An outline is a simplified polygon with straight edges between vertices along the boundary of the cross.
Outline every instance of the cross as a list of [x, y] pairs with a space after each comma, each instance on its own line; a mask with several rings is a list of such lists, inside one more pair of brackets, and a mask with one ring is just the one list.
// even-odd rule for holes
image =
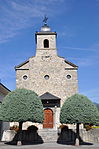
[[47, 18], [45, 14], [44, 21], [43, 19], [44, 24], [47, 24], [48, 16]]

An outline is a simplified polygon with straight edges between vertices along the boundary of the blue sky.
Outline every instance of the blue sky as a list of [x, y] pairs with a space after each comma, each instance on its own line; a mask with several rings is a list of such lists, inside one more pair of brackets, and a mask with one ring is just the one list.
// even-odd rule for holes
[[48, 16], [48, 25], [51, 27], [52, 31], [56, 31], [58, 35], [57, 38], [57, 43], [58, 55], [65, 57], [66, 59], [79, 66], [78, 72], [79, 88], [79, 93], [86, 95], [94, 102], [99, 102], [99, 0], [0, 0], [0, 76], [1, 82], [11, 90], [13, 90], [16, 88], [15, 81], [16, 77], [14, 67], [19, 64], [23, 62], [35, 54], [35, 31], [39, 31], [42, 25], [43, 25], [42, 21], [45, 14]]

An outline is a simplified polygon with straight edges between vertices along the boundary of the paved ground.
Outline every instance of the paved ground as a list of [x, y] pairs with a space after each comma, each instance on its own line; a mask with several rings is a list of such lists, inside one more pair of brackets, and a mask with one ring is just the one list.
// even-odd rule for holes
[[0, 149], [99, 149], [99, 143], [96, 143], [92, 145], [82, 145], [78, 147], [77, 146], [67, 145], [63, 145], [55, 143], [46, 143], [34, 145], [25, 145], [19, 146], [11, 145], [7, 145], [3, 143], [0, 143]]

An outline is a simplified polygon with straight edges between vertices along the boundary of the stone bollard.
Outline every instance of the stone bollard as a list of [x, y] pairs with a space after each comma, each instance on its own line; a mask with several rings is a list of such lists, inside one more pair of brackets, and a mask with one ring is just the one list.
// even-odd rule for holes
[[22, 144], [22, 142], [21, 141], [17, 141], [17, 146], [21, 146]]

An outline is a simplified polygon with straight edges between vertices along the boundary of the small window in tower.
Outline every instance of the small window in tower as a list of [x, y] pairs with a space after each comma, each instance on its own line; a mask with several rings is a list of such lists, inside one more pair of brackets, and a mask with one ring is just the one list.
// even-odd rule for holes
[[46, 39], [44, 41], [44, 48], [49, 48], [49, 41], [50, 40]]

